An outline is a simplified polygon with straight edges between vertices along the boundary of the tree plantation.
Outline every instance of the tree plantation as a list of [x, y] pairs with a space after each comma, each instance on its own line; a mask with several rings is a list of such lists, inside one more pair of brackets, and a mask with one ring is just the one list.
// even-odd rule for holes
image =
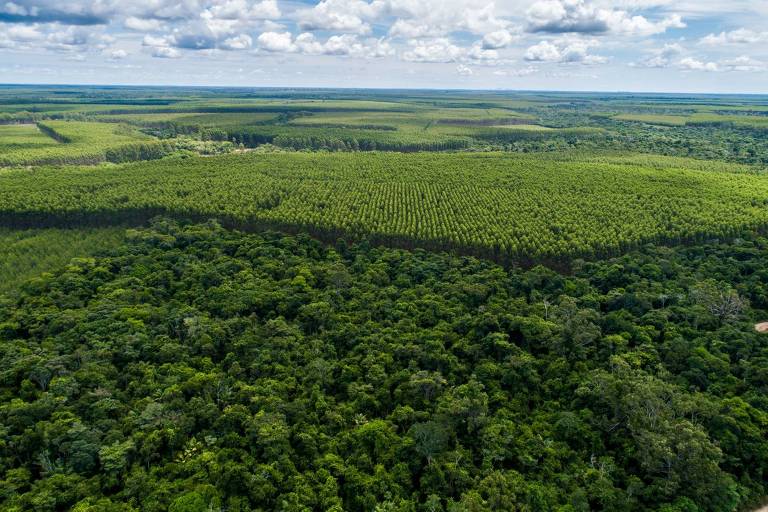
[[186, 87], [0, 86], [0, 511], [18, 512], [755, 512], [768, 501], [768, 132], [768, 98], [763, 96], [481, 91], [274, 89]]
[[417, 246], [458, 250], [507, 262], [565, 261], [573, 257], [612, 254], [648, 241], [668, 243], [720, 237], [733, 237], [747, 229], [763, 228], [768, 222], [768, 179], [748, 168], [726, 164], [654, 157], [524, 156], [496, 154], [275, 154], [236, 155], [224, 158], [175, 159], [110, 168], [57, 168], [10, 172], [0, 175], [0, 215], [8, 226], [27, 227], [41, 223], [101, 225], [149, 218], [159, 212], [192, 217], [217, 217], [237, 227], [269, 226], [304, 230], [321, 237], [349, 236], [409, 247]]

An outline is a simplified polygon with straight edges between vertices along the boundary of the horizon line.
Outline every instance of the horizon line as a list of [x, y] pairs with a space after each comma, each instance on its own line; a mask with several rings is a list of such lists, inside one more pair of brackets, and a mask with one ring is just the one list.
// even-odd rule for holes
[[677, 91], [625, 90], [529, 89], [478, 88], [424, 87], [358, 87], [336, 86], [310, 86], [222, 85], [168, 84], [96, 83], [36, 83], [14, 82], [0, 82], [0, 87], [66, 87], [133, 88], [224, 89], [255, 90], [278, 90], [282, 89], [295, 91], [310, 90], [341, 91], [402, 91], [443, 92], [522, 93], [586, 94], [609, 94], [648, 95], [685, 95], [708, 96], [747, 96], [768, 97], [768, 92], [711, 92]]

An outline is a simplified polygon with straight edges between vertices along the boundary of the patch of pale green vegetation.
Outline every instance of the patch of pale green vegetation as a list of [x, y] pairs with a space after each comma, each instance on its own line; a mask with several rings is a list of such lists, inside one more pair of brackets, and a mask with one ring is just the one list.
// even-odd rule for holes
[[91, 256], [118, 246], [124, 238], [124, 229], [120, 228], [45, 229], [26, 229], [20, 230], [0, 228], [0, 292], [10, 292], [27, 280], [63, 266], [73, 258]]

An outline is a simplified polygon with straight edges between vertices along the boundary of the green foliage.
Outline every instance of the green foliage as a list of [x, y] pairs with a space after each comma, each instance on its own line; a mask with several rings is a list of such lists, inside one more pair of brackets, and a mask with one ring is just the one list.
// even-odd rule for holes
[[0, 157], [10, 153], [37, 150], [42, 147], [50, 146], [52, 142], [50, 138], [43, 133], [33, 124], [10, 124], [8, 125], [0, 125]]
[[[132, 154], [149, 158], [156, 158], [169, 148], [157, 142], [153, 143], [149, 137], [127, 127], [114, 124], [65, 121], [46, 121], [38, 123], [37, 128], [25, 125], [23, 129], [30, 132], [29, 139], [32, 143], [19, 144], [0, 142], [0, 166], [40, 164], [92, 164], [108, 160], [118, 162], [127, 161], [127, 156]], [[9, 129], [0, 125], [0, 137]], [[39, 138], [47, 134], [45, 143]], [[22, 128], [12, 126], [16, 131]]]
[[549, 155], [455, 154], [258, 154], [156, 161], [111, 168], [60, 168], [0, 173], [0, 219], [15, 228], [48, 223], [98, 225], [147, 219], [161, 212], [186, 217], [216, 216], [230, 224], [246, 227], [268, 226], [307, 231], [333, 240], [339, 234], [401, 246], [459, 250], [504, 261], [564, 263], [575, 257], [615, 254], [648, 241], [673, 243], [739, 235], [743, 231], [768, 225], [768, 182], [749, 168], [726, 164], [656, 157], [581, 157]]
[[[103, 257], [77, 260], [24, 286], [18, 299], [0, 304], [0, 469], [0, 507], [4, 510], [149, 511], [266, 510], [431, 511], [551, 510], [723, 512], [746, 506], [768, 493], [768, 378], [768, 338], [752, 330], [752, 321], [768, 316], [768, 240], [761, 238], [675, 249], [648, 247], [611, 261], [580, 264], [572, 277], [541, 268], [507, 271], [489, 262], [421, 251], [410, 252], [337, 242], [334, 248], [307, 238], [268, 233], [245, 235], [208, 224], [183, 226], [158, 218], [150, 229], [129, 230], [126, 244]], [[736, 293], [746, 304], [739, 313], [714, 322], [701, 303], [702, 291]]]
[[[0, 123], [67, 121], [130, 125], [162, 139], [191, 138], [206, 142], [232, 142], [252, 148], [269, 143], [293, 150], [356, 151], [436, 151], [499, 150], [517, 152], [560, 152], [576, 150], [594, 152], [631, 151], [767, 165], [768, 159], [768, 108], [761, 96], [710, 96], [671, 97], [664, 95], [640, 95], [559, 93], [442, 91], [438, 96], [428, 91], [289, 91], [238, 89], [168, 89], [118, 88], [106, 90], [83, 87], [74, 89], [0, 87]], [[47, 160], [65, 163], [94, 163], [94, 156], [76, 153], [70, 146], [69, 158]]]
[[12, 291], [22, 283], [45, 272], [53, 270], [67, 263], [74, 257], [88, 256], [108, 250], [120, 244], [123, 237], [123, 230], [119, 228], [53, 229], [40, 229], [14, 230], [0, 228], [0, 293]]

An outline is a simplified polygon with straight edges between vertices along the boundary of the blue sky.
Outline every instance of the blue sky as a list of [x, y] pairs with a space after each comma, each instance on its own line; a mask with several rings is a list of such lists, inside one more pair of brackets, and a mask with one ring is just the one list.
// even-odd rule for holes
[[318, 2], [287, 0], [69, 0], [0, 0], [0, 83], [33, 83], [354, 87], [383, 87], [768, 93], [768, 0], [325, 0]]

